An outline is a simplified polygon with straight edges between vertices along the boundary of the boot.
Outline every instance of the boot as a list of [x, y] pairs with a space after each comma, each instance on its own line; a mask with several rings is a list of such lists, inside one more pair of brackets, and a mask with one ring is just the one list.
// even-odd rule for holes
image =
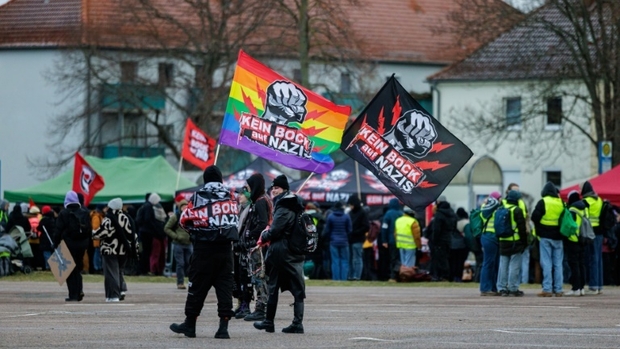
[[178, 324], [174, 323], [170, 325], [170, 329], [174, 332], [177, 333], [181, 333], [188, 337], [193, 338], [197, 337], [196, 336], [195, 328], [196, 326], [196, 317], [193, 317], [187, 316], [184, 322], [180, 324]]
[[228, 331], [228, 325], [230, 318], [226, 317], [222, 318], [220, 318], [219, 327], [216, 333], [215, 334], [214, 338], [227, 339], [231, 338], [230, 337]]
[[242, 303], [239, 310], [235, 315], [236, 320], [237, 319], [241, 319], [244, 318], [248, 315], [250, 314], [249, 307], [248, 303], [244, 302], [242, 302]]
[[263, 321], [259, 322], [254, 322], [254, 326], [256, 329], [263, 330], [263, 329], [267, 332], [271, 333], [275, 332], [275, 329], [274, 320], [277, 307], [277, 303], [275, 304], [268, 304], [266, 308], [266, 313], [265, 318]]
[[235, 315], [240, 311], [242, 303], [240, 299], [237, 299], [236, 302], [236, 308], [232, 311], [234, 311]]
[[303, 319], [304, 307], [304, 302], [294, 302], [294, 318], [292, 324], [287, 327], [282, 329], [282, 332], [287, 333], [297, 333], [304, 334], [304, 329], [302, 323]]
[[257, 306], [254, 312], [245, 316], [244, 320], [247, 321], [261, 321], [265, 320], [265, 315], [264, 306]]

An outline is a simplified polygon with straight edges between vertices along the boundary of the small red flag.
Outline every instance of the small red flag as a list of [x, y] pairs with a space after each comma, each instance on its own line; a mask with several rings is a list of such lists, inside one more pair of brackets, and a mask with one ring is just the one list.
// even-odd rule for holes
[[182, 153], [182, 158], [188, 161], [202, 170], [213, 164], [215, 160], [214, 153], [216, 141], [208, 136], [208, 135], [195, 125], [189, 117], [187, 120], [185, 136]]
[[73, 181], [73, 185], [72, 189], [77, 193], [81, 193], [84, 197], [84, 205], [88, 206], [90, 202], [98, 191], [100, 191], [105, 185], [103, 178], [95, 171], [78, 152], [76, 152], [75, 159]]
[[29, 199], [29, 208], [33, 208], [31, 207], [36, 206], [32, 198], [30, 196]]

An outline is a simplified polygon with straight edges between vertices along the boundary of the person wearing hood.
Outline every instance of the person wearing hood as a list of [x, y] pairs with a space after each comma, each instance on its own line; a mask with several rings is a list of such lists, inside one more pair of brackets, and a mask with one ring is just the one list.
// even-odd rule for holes
[[500, 294], [497, 291], [497, 281], [499, 262], [499, 242], [495, 233], [494, 225], [495, 213], [501, 204], [500, 202], [501, 196], [500, 192], [494, 191], [487, 198], [481, 208], [481, 214], [484, 224], [481, 236], [481, 244], [483, 252], [483, 261], [480, 276], [480, 296], [496, 296]]
[[362, 207], [360, 199], [355, 195], [351, 195], [349, 198], [347, 203], [350, 208], [349, 214], [352, 224], [352, 230], [349, 236], [350, 258], [350, 266], [348, 279], [353, 280], [360, 280], [363, 272], [363, 244], [370, 226], [369, 220], [366, 212]]
[[[256, 245], [261, 233], [271, 223], [273, 214], [273, 204], [265, 190], [265, 181], [261, 173], [255, 173], [247, 179], [244, 191], [249, 193], [249, 206], [247, 215], [241, 223], [240, 242], [241, 249], [239, 263], [242, 271], [239, 276], [242, 289], [242, 302], [234, 318], [242, 318], [247, 321], [260, 321], [264, 319], [267, 300], [267, 286], [263, 273], [254, 272], [263, 267], [259, 253], [266, 253], [266, 247], [261, 247], [262, 251], [255, 249]], [[254, 296], [254, 288], [256, 292], [256, 299], [254, 312], [250, 313], [250, 303]], [[279, 176], [273, 182], [283, 186], [289, 183], [281, 184]]]
[[11, 212], [8, 217], [7, 224], [5, 228], [7, 233], [10, 233], [12, 229], [16, 226], [22, 227], [27, 237], [32, 229], [31, 225], [29, 220], [24, 214], [28, 212], [28, 203], [23, 203], [17, 202], [14, 206]]
[[331, 266], [332, 280], [340, 281], [344, 281], [348, 278], [349, 262], [349, 239], [352, 229], [352, 222], [350, 216], [344, 213], [344, 206], [340, 201], [335, 204], [331, 214], [328, 216], [323, 234], [325, 239], [329, 239], [330, 243]]
[[434, 281], [446, 281], [451, 280], [450, 276], [449, 259], [450, 246], [452, 233], [457, 230], [457, 216], [444, 196], [440, 196], [437, 200], [437, 206], [433, 221], [431, 232], [431, 236], [429, 241], [431, 250], [431, 262], [430, 271]]
[[184, 198], [174, 203], [177, 208], [175, 213], [171, 215], [165, 225], [164, 230], [167, 235], [172, 241], [172, 245], [173, 253], [176, 264], [177, 289], [186, 289], [185, 282], [185, 277], [193, 249], [189, 234], [178, 224], [180, 215], [186, 207], [188, 203]]
[[53, 248], [53, 244], [51, 240], [54, 234], [56, 223], [56, 214], [50, 206], [46, 205], [41, 208], [42, 217], [37, 228], [40, 236], [40, 246], [41, 253], [45, 262], [45, 270], [50, 270], [50, 267], [47, 261], [51, 256], [54, 250]]
[[595, 234], [595, 238], [592, 244], [586, 247], [585, 255], [588, 262], [587, 268], [588, 272], [588, 278], [589, 290], [585, 293], [593, 295], [597, 295], [602, 293], [603, 283], [604, 279], [603, 274], [603, 246], [605, 230], [601, 222], [601, 217], [603, 209], [603, 200], [597, 194], [589, 181], [585, 181], [582, 186], [581, 193], [587, 212], [589, 218]]
[[127, 286], [124, 279], [123, 268], [132, 246], [136, 246], [137, 234], [135, 234], [129, 218], [122, 210], [123, 204], [121, 198], [115, 198], [109, 201], [106, 215], [99, 228], [93, 232], [93, 238], [101, 241], [100, 248], [103, 263], [104, 283], [106, 302], [118, 302], [124, 299], [124, 295], [127, 290]]
[[521, 278], [521, 259], [523, 251], [527, 246], [527, 235], [525, 214], [519, 204], [522, 195], [517, 190], [510, 190], [507, 195], [505, 201], [504, 206], [510, 213], [510, 218], [513, 235], [509, 237], [505, 237], [499, 238], [500, 260], [498, 274], [497, 288], [499, 293], [503, 296], [523, 297], [524, 293], [519, 289]]
[[80, 301], [84, 298], [82, 276], [81, 272], [83, 269], [83, 257], [93, 234], [81, 234], [79, 221], [75, 218], [89, 214], [81, 206], [79, 202], [78, 196], [75, 191], [67, 191], [64, 201], [64, 208], [60, 211], [56, 220], [56, 227], [53, 240], [56, 247], [64, 240], [75, 263], [75, 267], [67, 278], [66, 282], [68, 290], [68, 297], [64, 301]]
[[[396, 248], [395, 231], [395, 221], [403, 215], [402, 207], [399, 200], [396, 198], [392, 198], [388, 204], [388, 209], [384, 215], [382, 220], [381, 231], [378, 243], [383, 249], [383, 253], [380, 251], [380, 263], [383, 267], [379, 269], [382, 270], [389, 269], [389, 282], [396, 282], [400, 268], [400, 256], [397, 246]], [[381, 254], [385, 258], [381, 258]]]
[[239, 240], [239, 236], [237, 226], [239, 213], [236, 193], [223, 185], [222, 174], [217, 166], [213, 165], [206, 168], [203, 174], [204, 186], [192, 195], [185, 210], [181, 213], [180, 224], [190, 235], [194, 244], [194, 249], [190, 262], [188, 274], [189, 280], [187, 298], [185, 304], [185, 321], [179, 324], [174, 323], [169, 326], [172, 331], [191, 338], [196, 337], [196, 321], [202, 310], [208, 293], [212, 287], [215, 288], [219, 321], [219, 327], [214, 337], [220, 339], [226, 339], [230, 338], [228, 331], [229, 320], [234, 316], [232, 294], [234, 287], [234, 280], [233, 243]]
[[532, 221], [535, 225], [536, 233], [540, 240], [540, 262], [543, 275], [542, 292], [537, 295], [540, 297], [551, 297], [555, 294], [556, 297], [562, 297], [563, 273], [563, 236], [560, 232], [559, 221], [561, 215], [564, 209], [564, 204], [559, 196], [558, 188], [551, 182], [547, 182], [541, 192], [542, 199], [538, 201], [532, 213]]
[[[294, 230], [297, 215], [304, 210], [301, 198], [288, 190], [288, 184], [280, 180], [278, 184], [274, 183], [272, 192], [275, 203], [273, 222], [270, 227], [261, 234], [258, 245], [270, 244], [265, 260], [265, 265], [268, 276], [268, 297], [265, 320], [253, 323], [255, 328], [271, 333], [275, 331], [274, 321], [280, 292], [290, 291], [294, 299], [293, 308], [294, 318], [291, 324], [281, 330], [285, 333], [304, 333], [303, 320], [304, 313], [305, 285], [303, 271], [304, 255], [291, 252], [288, 245], [289, 236]], [[349, 248], [346, 238], [344, 247]], [[349, 217], [342, 212], [341, 216]]]
[[[586, 281], [586, 265], [585, 252], [587, 247], [586, 242], [581, 240], [578, 236], [574, 235], [569, 238], [564, 238], [563, 243], [564, 250], [570, 271], [570, 275], [571, 291], [565, 292], [564, 296], [581, 296], [585, 295], [584, 289]], [[578, 191], [572, 191], [568, 194], [567, 201], [572, 217], [580, 228], [583, 223], [583, 219], [587, 219], [587, 208]]]

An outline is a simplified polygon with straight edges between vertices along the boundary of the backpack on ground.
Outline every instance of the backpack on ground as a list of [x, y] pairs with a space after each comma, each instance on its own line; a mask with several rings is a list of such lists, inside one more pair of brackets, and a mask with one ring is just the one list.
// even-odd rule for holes
[[378, 237], [380, 233], [381, 229], [381, 222], [377, 220], [372, 220], [369, 222], [370, 224], [369, 230], [365, 239], [369, 242], [374, 242]]
[[578, 237], [580, 242], [587, 245], [592, 244], [595, 238], [595, 234], [593, 228], [589, 219], [584, 215], [579, 212], [570, 210], [581, 217], [581, 225], [579, 226]]
[[495, 213], [494, 226], [495, 233], [498, 238], [505, 238], [512, 237], [515, 233], [512, 227], [511, 210], [504, 206], [502, 206], [497, 209]]
[[289, 249], [291, 253], [298, 255], [303, 255], [307, 253], [311, 253], [316, 250], [318, 243], [318, 233], [311, 216], [310, 216], [304, 212], [301, 212], [296, 215], [295, 223], [289, 240]]
[[570, 211], [565, 207], [562, 212], [560, 216], [559, 221], [560, 233], [565, 237], [569, 238], [575, 235], [579, 234], [579, 228], [577, 224], [570, 213]]
[[90, 215], [89, 211], [83, 208], [79, 208], [79, 209], [69, 212], [69, 222], [68, 227], [69, 237], [74, 240], [84, 240], [92, 238], [92, 227]]

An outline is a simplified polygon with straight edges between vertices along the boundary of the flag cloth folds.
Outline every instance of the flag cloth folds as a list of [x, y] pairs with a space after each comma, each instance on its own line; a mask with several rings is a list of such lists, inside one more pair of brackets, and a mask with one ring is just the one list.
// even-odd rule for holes
[[446, 129], [426, 111], [419, 104], [400, 84], [396, 79], [392, 76], [349, 128], [344, 133], [341, 148], [344, 152], [374, 173], [385, 186], [406, 205], [415, 210], [421, 210], [436, 200], [456, 174], [473, 155], [472, 151], [463, 143]]
[[333, 169], [334, 163], [329, 154], [338, 149], [351, 110], [350, 106], [339, 106], [293, 82], [273, 71], [244, 52], [240, 51], [232, 83], [219, 141], [222, 144], [246, 151], [265, 159], [277, 162], [290, 168], [323, 174]]
[[90, 202], [94, 197], [96, 193], [102, 189], [105, 185], [103, 177], [98, 174], [94, 170], [77, 151], [75, 155], [74, 168], [72, 190], [77, 193], [81, 193], [84, 197], [84, 205], [88, 206]]
[[187, 121], [185, 135], [182, 152], [182, 157], [189, 162], [202, 170], [213, 164], [215, 160], [214, 151], [217, 142], [196, 126], [192, 120], [188, 117]]

